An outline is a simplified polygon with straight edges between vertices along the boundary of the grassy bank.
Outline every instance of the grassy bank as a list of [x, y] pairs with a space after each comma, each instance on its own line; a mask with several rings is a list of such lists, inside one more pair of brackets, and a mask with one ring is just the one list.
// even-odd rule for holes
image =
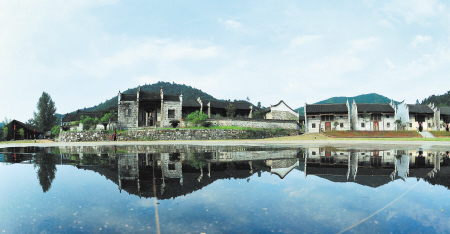
[[412, 139], [417, 138], [422, 138], [422, 137], [418, 132], [414, 131], [327, 131], [329, 132], [324, 132], [324, 134], [330, 137], [339, 138], [408, 138]]
[[450, 139], [450, 132], [444, 131], [430, 131], [430, 133], [431, 133], [436, 137], [440, 138], [445, 137], [449, 137]]

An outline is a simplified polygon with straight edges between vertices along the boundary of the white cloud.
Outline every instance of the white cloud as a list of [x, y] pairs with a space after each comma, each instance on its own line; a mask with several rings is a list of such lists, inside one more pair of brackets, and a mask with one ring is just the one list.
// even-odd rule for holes
[[378, 40], [376, 37], [372, 36], [372, 37], [365, 38], [353, 40], [349, 42], [349, 44], [351, 48], [351, 50], [356, 51], [364, 50], [373, 49], [375, 44]]
[[243, 27], [241, 26], [243, 25], [239, 22], [232, 20], [224, 20], [220, 18], [219, 18], [218, 22], [225, 26], [227, 30], [228, 29], [235, 29]]
[[290, 45], [290, 47], [294, 47], [303, 45], [320, 39], [322, 38], [322, 35], [303, 35], [305, 36], [300, 36], [295, 38], [291, 40]]
[[395, 64], [394, 64], [388, 59], [386, 59], [385, 62], [389, 69], [392, 70], [396, 68]]
[[411, 23], [415, 22], [421, 24], [426, 24], [428, 19], [428, 18], [432, 18], [439, 17], [447, 13], [445, 5], [441, 3], [437, 0], [401, 0], [397, 1], [393, 1], [384, 5], [383, 10], [389, 15], [395, 17], [399, 17], [407, 23]]
[[426, 42], [431, 40], [433, 39], [429, 36], [426, 36], [416, 35], [410, 44], [411, 46], [416, 47], [418, 44]]

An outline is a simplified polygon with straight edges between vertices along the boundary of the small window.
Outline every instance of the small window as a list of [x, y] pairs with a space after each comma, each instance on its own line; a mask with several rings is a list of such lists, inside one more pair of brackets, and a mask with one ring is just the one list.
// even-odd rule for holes
[[410, 123], [410, 127], [412, 127], [412, 123]]
[[315, 119], [316, 116], [311, 116], [311, 119]]
[[365, 153], [361, 153], [361, 155], [365, 155]]
[[312, 155], [316, 155], [316, 152], [314, 151], [312, 151]]
[[390, 152], [387, 152], [387, 155], [390, 155]]
[[361, 123], [361, 127], [364, 128], [365, 127], [365, 123]]
[[127, 116], [131, 116], [131, 109], [127, 109]]
[[344, 155], [344, 153], [340, 153], [340, 155]]
[[169, 165], [168, 163], [168, 169], [171, 170], [176, 170], [175, 164], [174, 163], [170, 163]]
[[340, 123], [340, 128], [343, 128], [344, 127], [344, 123]]
[[390, 118], [390, 115], [386, 115], [386, 118]]
[[314, 123], [312, 123], [312, 128], [316, 128], [316, 124]]
[[431, 128], [431, 123], [428, 123], [428, 128]]
[[390, 128], [390, 123], [387, 123], [387, 128]]
[[175, 110], [168, 110], [168, 118], [175, 118]]

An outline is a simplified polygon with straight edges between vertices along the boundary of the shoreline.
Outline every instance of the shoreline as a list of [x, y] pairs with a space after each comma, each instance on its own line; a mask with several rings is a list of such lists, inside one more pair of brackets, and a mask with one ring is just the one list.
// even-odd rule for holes
[[320, 147], [331, 146], [339, 148], [347, 148], [364, 149], [369, 148], [374, 149], [386, 149], [397, 148], [414, 149], [421, 148], [425, 150], [429, 149], [450, 151], [450, 141], [439, 141], [399, 140], [379, 139], [355, 139], [355, 140], [346, 138], [340, 139], [332, 138], [334, 139], [299, 140], [276, 138], [272, 138], [270, 139], [257, 139], [251, 140], [247, 139], [233, 140], [193, 140], [159, 141], [105, 141], [83, 142], [55, 142], [51, 141], [23, 142], [15, 142], [1, 143], [0, 148], [19, 147], [28, 147], [32, 146], [43, 147], [68, 146], [110, 146], [147, 145], [184, 145], [215, 146], [219, 145], [228, 146], [232, 145], [249, 146], [268, 146], [305, 147]]

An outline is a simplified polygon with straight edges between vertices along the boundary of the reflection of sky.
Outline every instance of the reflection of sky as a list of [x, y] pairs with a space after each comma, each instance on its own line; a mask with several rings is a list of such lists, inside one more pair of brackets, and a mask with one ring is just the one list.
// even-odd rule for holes
[[[415, 187], [387, 208], [351, 230], [358, 232], [450, 232], [449, 224], [450, 204], [443, 200], [448, 199], [450, 192], [442, 186], [433, 186], [423, 181], [418, 182], [414, 177], [405, 181], [397, 180], [377, 188], [373, 188], [352, 183], [337, 183], [314, 176], [308, 176], [305, 180], [303, 172], [294, 170], [282, 180], [278, 176], [263, 172], [261, 178], [254, 174], [249, 179], [232, 179], [218, 180], [198, 191], [172, 199], [159, 201], [158, 210], [162, 233], [236, 232], [255, 233], [278, 231], [287, 233], [310, 232], [338, 232], [371, 215], [402, 195], [411, 187]], [[49, 191], [43, 194], [33, 165], [14, 164], [0, 169], [0, 232], [51, 232], [100, 231], [121, 232], [155, 232], [155, 219], [154, 200], [130, 195], [124, 191], [119, 193], [118, 186], [97, 173], [80, 169], [70, 166], [57, 166], [56, 176]]]

